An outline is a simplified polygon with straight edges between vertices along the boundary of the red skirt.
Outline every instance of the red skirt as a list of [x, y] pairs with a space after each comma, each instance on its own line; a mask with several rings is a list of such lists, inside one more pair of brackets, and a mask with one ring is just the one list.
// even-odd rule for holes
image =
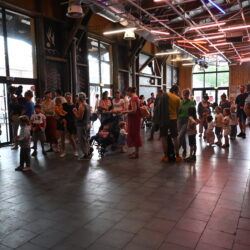
[[57, 143], [57, 136], [56, 131], [57, 125], [55, 117], [51, 116], [47, 116], [46, 119], [46, 127], [45, 131], [46, 137], [48, 143]]
[[128, 117], [128, 128], [127, 143], [128, 147], [140, 147], [142, 146], [141, 131], [141, 116], [139, 112], [136, 112], [136, 114], [129, 114]]

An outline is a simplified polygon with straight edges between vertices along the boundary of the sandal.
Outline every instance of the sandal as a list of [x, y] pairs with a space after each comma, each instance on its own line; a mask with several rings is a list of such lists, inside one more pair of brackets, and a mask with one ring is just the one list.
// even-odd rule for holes
[[138, 159], [139, 157], [139, 155], [135, 153], [134, 153], [128, 157], [130, 158], [128, 159]]
[[130, 157], [134, 155], [135, 153], [134, 152], [129, 154], [128, 153], [128, 157]]

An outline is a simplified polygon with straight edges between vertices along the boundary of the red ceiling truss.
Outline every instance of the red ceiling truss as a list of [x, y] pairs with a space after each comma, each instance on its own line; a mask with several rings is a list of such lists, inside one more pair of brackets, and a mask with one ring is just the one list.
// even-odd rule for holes
[[[172, 43], [184, 48], [195, 56], [205, 55], [209, 53], [217, 53], [229, 62], [234, 63], [239, 62], [245, 58], [249, 58], [250, 48], [250, 38], [249, 27], [235, 30], [220, 31], [220, 29], [231, 27], [250, 25], [250, 0], [214, 0], [212, 1], [226, 12], [223, 13], [206, 0], [120, 0], [98, 1], [101, 2], [106, 2], [106, 6], [113, 6], [122, 5], [124, 9], [123, 16], [131, 17], [140, 22], [140, 28], [144, 27], [146, 31], [153, 30], [157, 30], [171, 33], [167, 36], [158, 34], [155, 38], [155, 43]], [[200, 37], [206, 44], [192, 43], [191, 41]], [[210, 25], [211, 27], [195, 29], [198, 26]], [[178, 43], [179, 40], [187, 41], [182, 43]], [[218, 35], [218, 38], [211, 38]], [[218, 46], [219, 43], [225, 43]], [[224, 22], [223, 26], [219, 25]], [[242, 38], [241, 42], [239, 38]]]

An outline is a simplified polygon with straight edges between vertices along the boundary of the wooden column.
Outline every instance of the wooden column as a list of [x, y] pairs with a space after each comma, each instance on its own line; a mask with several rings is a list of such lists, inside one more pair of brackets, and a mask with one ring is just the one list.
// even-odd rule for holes
[[112, 52], [113, 70], [112, 74], [113, 72], [113, 90], [115, 91], [119, 89], [118, 74], [119, 74], [118, 69], [119, 68], [118, 61], [118, 48], [117, 44], [113, 44], [112, 47]]
[[37, 75], [38, 83], [36, 87], [36, 95], [39, 97], [43, 96], [44, 91], [47, 89], [46, 78], [46, 66], [45, 51], [44, 36], [45, 38], [44, 31], [44, 26], [43, 17], [36, 17], [35, 22], [35, 28], [36, 42], [36, 46], [37, 66]]
[[72, 78], [71, 90], [74, 94], [76, 93], [77, 83], [78, 74], [77, 70], [77, 66], [76, 51], [76, 40], [78, 39], [74, 38], [73, 39], [71, 47], [71, 62]]

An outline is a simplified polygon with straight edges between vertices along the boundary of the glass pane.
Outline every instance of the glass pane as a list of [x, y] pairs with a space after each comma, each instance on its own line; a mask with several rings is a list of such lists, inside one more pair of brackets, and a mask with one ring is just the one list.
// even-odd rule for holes
[[204, 72], [203, 68], [202, 70], [200, 66], [196, 64], [193, 68], [193, 73], [200, 73]]
[[204, 74], [193, 74], [193, 88], [203, 88], [204, 86]]
[[145, 74], [147, 74], [154, 75], [154, 71], [153, 64], [149, 64], [151, 65], [147, 65], [141, 72]]
[[218, 101], [217, 101], [219, 104], [220, 100], [222, 94], [226, 94], [228, 100], [228, 89], [221, 89], [219, 90], [218, 91]]
[[216, 65], [208, 65], [208, 68], [204, 70], [206, 71], [204, 72], [215, 72], [216, 70]]
[[152, 91], [155, 95], [156, 96], [157, 94], [157, 87], [150, 87], [152, 86], [148, 87], [143, 87], [141, 86], [139, 90], [139, 94], [142, 95], [144, 95], [146, 100], [149, 98], [150, 98]]
[[99, 94], [99, 101], [101, 98], [100, 87], [98, 86], [90, 86], [90, 98], [89, 102], [92, 109], [94, 112], [96, 101], [96, 94]]
[[202, 92], [203, 91], [198, 90], [194, 90], [194, 99], [196, 103], [196, 107], [202, 100], [202, 95], [203, 97]]
[[4, 84], [0, 83], [0, 122], [2, 133], [2, 134], [0, 137], [0, 143], [5, 143], [10, 141], [9, 124], [8, 112], [7, 97], [7, 88], [6, 84]]
[[140, 67], [151, 57], [147, 55], [146, 55], [141, 53], [139, 56], [139, 67]]
[[218, 66], [217, 71], [229, 71], [229, 67], [227, 62], [224, 62], [218, 61]]
[[11, 86], [16, 87], [16, 88], [20, 86], [22, 86], [23, 90], [21, 94], [22, 94], [23, 97], [25, 93], [25, 92], [29, 90], [32, 91], [33, 95], [32, 101], [35, 102], [36, 102], [35, 87], [34, 85], [30, 85], [22, 84], [24, 85], [16, 84], [11, 84]]
[[102, 93], [105, 93], [103, 92], [108, 91], [110, 97], [114, 96], [113, 95], [113, 93], [112, 89], [108, 88], [102, 88]]
[[206, 73], [205, 76], [205, 87], [216, 87], [216, 73]]
[[209, 98], [209, 102], [212, 103], [216, 102], [216, 95], [215, 90], [206, 90], [207, 95], [208, 93]]
[[167, 66], [167, 88], [171, 88], [172, 84], [172, 66], [168, 65]]
[[89, 61], [89, 79], [90, 83], [100, 83], [99, 70], [99, 61], [96, 60], [89, 55], [88, 57]]
[[224, 72], [222, 73], [218, 73], [217, 76], [217, 87], [228, 87], [229, 85], [229, 72]]
[[150, 85], [151, 79], [152, 78], [146, 77], [140, 77], [139, 80], [139, 84], [142, 85]]
[[89, 79], [90, 83], [100, 83], [100, 79], [99, 64], [99, 58], [98, 45], [98, 41], [94, 39], [89, 38], [88, 41], [88, 53], [89, 71]]
[[[5, 58], [4, 47], [4, 42], [3, 33], [2, 26], [2, 22], [0, 22], [0, 76], [6, 76]], [[0, 7], [0, 11], [2, 10]]]
[[10, 76], [15, 77], [32, 78], [36, 77], [34, 75], [34, 48], [33, 44], [34, 40], [33, 29], [33, 21], [31, 18], [15, 13], [7, 11], [6, 14], [7, 37], [9, 60], [10, 72]]
[[110, 45], [102, 43], [100, 43], [100, 56], [102, 61], [104, 61], [109, 62], [110, 60]]
[[111, 74], [110, 69], [110, 65], [109, 63], [101, 62], [101, 82], [107, 85], [110, 85], [111, 84], [111, 80], [110, 75]]

